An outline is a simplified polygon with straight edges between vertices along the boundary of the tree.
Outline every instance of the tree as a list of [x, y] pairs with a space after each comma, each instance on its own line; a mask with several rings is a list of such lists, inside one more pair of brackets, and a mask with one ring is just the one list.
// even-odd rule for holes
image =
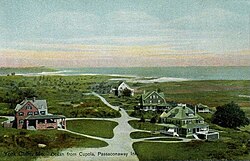
[[238, 105], [237, 103], [231, 102], [231, 103], [216, 107], [217, 111], [214, 114], [212, 118], [212, 123], [218, 124], [219, 125], [223, 127], [236, 128], [242, 126], [244, 126], [249, 124], [249, 120], [245, 115], [244, 111], [242, 111]]
[[157, 120], [156, 117], [152, 117], [150, 121], [150, 123], [156, 123]]

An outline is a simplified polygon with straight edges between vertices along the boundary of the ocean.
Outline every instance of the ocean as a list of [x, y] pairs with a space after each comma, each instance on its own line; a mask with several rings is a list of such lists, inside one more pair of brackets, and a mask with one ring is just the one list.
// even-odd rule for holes
[[163, 77], [170, 78], [177, 78], [193, 80], [250, 80], [250, 67], [134, 67], [124, 68], [107, 67], [103, 68], [58, 68], [59, 72], [58, 73], [62, 75], [75, 75], [90, 74], [113, 75], [135, 76], [138, 77], [150, 77], [159, 78]]

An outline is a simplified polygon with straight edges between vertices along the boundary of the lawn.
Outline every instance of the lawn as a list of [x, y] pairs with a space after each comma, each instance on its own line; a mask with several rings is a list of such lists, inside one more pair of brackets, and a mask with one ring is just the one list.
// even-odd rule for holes
[[129, 121], [129, 123], [133, 128], [142, 130], [153, 131], [157, 131], [163, 129], [163, 127], [159, 125], [154, 124], [149, 122], [141, 122], [137, 120], [131, 120], [133, 121]]
[[183, 139], [175, 138], [158, 138], [154, 139], [147, 139], [150, 141], [180, 141]]
[[242, 147], [242, 145], [238, 145], [237, 143], [233, 144], [220, 141], [212, 142], [208, 142], [194, 141], [196, 142], [182, 143], [166, 143], [144, 142], [138, 142], [133, 144], [133, 149], [134, 147], [135, 152], [138, 156], [139, 160], [144, 161], [153, 161], [158, 160], [156, 161], [171, 160], [201, 160], [208, 159], [206, 160], [217, 159], [230, 159], [228, 160], [235, 159], [239, 159], [242, 157], [244, 157], [248, 155], [246, 153], [250, 150], [246, 148], [248, 147]]
[[117, 123], [112, 121], [96, 120], [74, 120], [70, 121], [67, 121], [67, 129], [72, 131], [84, 134], [100, 137], [105, 138], [111, 138], [114, 136], [113, 129], [119, 124]]
[[132, 132], [131, 134], [130, 132], [130, 137], [133, 139], [147, 138], [152, 137], [165, 136], [162, 134], [158, 134], [160, 133], [155, 134], [157, 133], [143, 132]]
[[[93, 148], [100, 147], [104, 147], [108, 145], [106, 142], [81, 136], [76, 135], [61, 131], [55, 130], [44, 130], [38, 131], [19, 130], [12, 128], [3, 128], [1, 125], [0, 130], [0, 153], [1, 161], [25, 161], [32, 160], [40, 156], [50, 156], [51, 152], [57, 152], [61, 150], [66, 148], [77, 147]], [[37, 148], [38, 144], [45, 144], [47, 148]], [[12, 155], [11, 156], [5, 155], [4, 151]], [[0, 118], [0, 122], [4, 121], [5, 119]], [[28, 154], [28, 156], [24, 156], [24, 154]], [[20, 153], [24, 153], [21, 156]], [[17, 156], [13, 156], [14, 153]]]

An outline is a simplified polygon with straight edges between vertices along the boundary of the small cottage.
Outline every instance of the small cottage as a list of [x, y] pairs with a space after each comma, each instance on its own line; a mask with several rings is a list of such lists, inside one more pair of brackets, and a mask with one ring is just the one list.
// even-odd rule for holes
[[178, 106], [173, 108], [168, 112], [163, 112], [160, 117], [161, 121], [163, 124], [164, 128], [161, 132], [166, 134], [170, 134], [174, 136], [191, 137], [198, 138], [196, 139], [201, 139], [214, 140], [219, 138], [219, 134], [220, 133], [209, 130], [209, 126], [208, 124], [204, 122], [204, 119], [191, 109], [184, 104], [178, 104]]
[[12, 125], [18, 129], [27, 129], [31, 130], [40, 129], [53, 129], [62, 128], [66, 129], [66, 120], [65, 116], [59, 115], [53, 115], [48, 113], [48, 109], [46, 100], [38, 100], [34, 97], [33, 99], [29, 100], [26, 98], [21, 103], [16, 105], [15, 112], [15, 119]]
[[134, 96], [134, 89], [130, 88], [125, 82], [121, 82], [118, 86], [117, 88], [114, 88], [110, 91], [113, 93], [115, 93], [115, 95], [120, 96]]
[[210, 110], [208, 106], [206, 105], [204, 105], [200, 103], [196, 105], [197, 112], [200, 113], [210, 113]]
[[150, 92], [144, 92], [144, 95], [143, 93], [140, 99], [140, 103], [138, 104], [140, 109], [140, 110], [147, 111], [162, 111], [166, 110], [170, 108], [170, 105], [167, 103], [166, 102], [165, 98], [164, 93], [158, 93], [157, 91], [154, 91]]

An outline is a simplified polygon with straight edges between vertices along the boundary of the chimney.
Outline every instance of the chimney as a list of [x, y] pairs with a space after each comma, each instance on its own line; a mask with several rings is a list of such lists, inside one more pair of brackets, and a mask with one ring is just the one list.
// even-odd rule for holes
[[36, 97], [33, 97], [33, 102], [37, 101], [36, 100]]
[[194, 110], [194, 115], [196, 115], [197, 109], [197, 105], [195, 105]]
[[143, 93], [146, 94], [146, 91], [144, 89]]
[[26, 96], [24, 100], [27, 101], [27, 97]]

